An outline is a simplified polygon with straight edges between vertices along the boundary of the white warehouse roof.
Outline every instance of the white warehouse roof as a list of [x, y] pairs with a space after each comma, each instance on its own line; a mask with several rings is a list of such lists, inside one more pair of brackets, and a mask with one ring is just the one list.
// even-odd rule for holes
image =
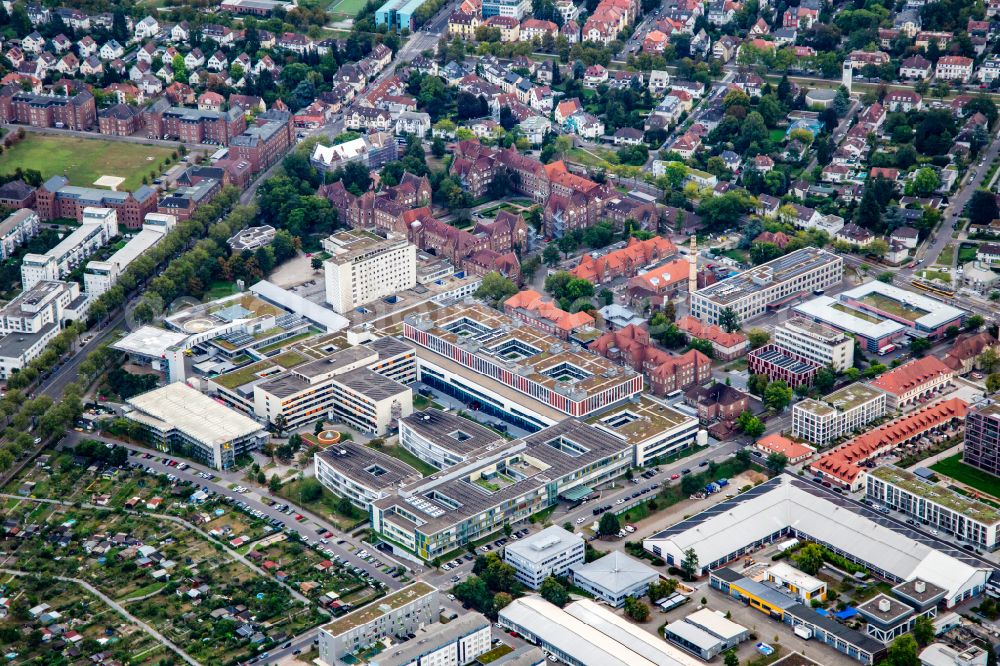
[[146, 419], [141, 419], [162, 429], [173, 428], [191, 439], [211, 446], [233, 441], [263, 430], [262, 426], [254, 420], [231, 409], [182, 382], [175, 382], [134, 397], [128, 400], [129, 404]]
[[183, 342], [188, 336], [183, 333], [146, 325], [130, 333], [110, 346], [114, 349], [151, 358], [162, 358], [170, 348]]
[[949, 591], [947, 597], [950, 604], [966, 590], [984, 585], [990, 574], [989, 568], [970, 565], [956, 548], [954, 556], [945, 552], [943, 543], [939, 549], [904, 533], [905, 529], [895, 529], [879, 518], [867, 515], [862, 507], [816, 488], [809, 482], [784, 474], [768, 482], [646, 539], [643, 546], [651, 551], [655, 545], [664, 556], [671, 555], [678, 563], [687, 548], [694, 548], [703, 567], [726, 558], [750, 543], [766, 538], [783, 529], [792, 528], [806, 537], [829, 544], [905, 581], [918, 577]]

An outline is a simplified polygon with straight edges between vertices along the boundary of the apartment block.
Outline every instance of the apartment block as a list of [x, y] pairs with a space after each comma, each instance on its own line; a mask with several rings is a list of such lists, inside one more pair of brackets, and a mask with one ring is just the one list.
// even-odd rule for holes
[[955, 372], [934, 355], [912, 360], [884, 373], [874, 380], [871, 385], [887, 393], [887, 408], [892, 410], [909, 408], [928, 401], [940, 394], [951, 385]]
[[[477, 656], [492, 650], [491, 622], [479, 613], [467, 612], [445, 624], [434, 624], [415, 631], [413, 638], [407, 642], [393, 645], [367, 660], [370, 666], [461, 666], [475, 662]], [[545, 657], [539, 654], [540, 661], [501, 662], [506, 666], [540, 666]]]
[[550, 576], [566, 576], [573, 565], [584, 563], [585, 543], [583, 539], [554, 524], [538, 533], [510, 543], [504, 548], [504, 561], [514, 567], [517, 580], [531, 589], [539, 589], [543, 581]]
[[907, 470], [891, 465], [878, 467], [868, 472], [866, 487], [867, 498], [912, 516], [925, 524], [953, 535], [959, 540], [975, 544], [980, 548], [990, 551], [1000, 548], [1000, 510], [927, 481]]
[[334, 311], [343, 314], [348, 313], [358, 307], [414, 287], [416, 283], [416, 246], [409, 243], [405, 237], [390, 233], [386, 239], [368, 231], [356, 229], [336, 233], [323, 241], [323, 248], [333, 256], [324, 262], [326, 299]]
[[175, 216], [149, 212], [146, 217], [142, 230], [105, 261], [91, 261], [87, 263], [84, 273], [85, 292], [89, 298], [96, 298], [110, 289], [133, 261], [159, 243], [175, 225], [177, 221]]
[[342, 616], [320, 628], [319, 637], [319, 660], [330, 666], [340, 666], [345, 656], [372, 645], [386, 637], [405, 636], [435, 623], [439, 615], [438, 589], [420, 580], [380, 599], [376, 602]]
[[855, 383], [829, 394], [819, 400], [809, 399], [803, 400], [792, 406], [792, 436], [804, 439], [812, 443], [823, 446], [843, 436], [862, 430], [870, 423], [884, 416], [887, 409], [887, 397], [885, 393], [862, 383]]
[[808, 247], [796, 251], [694, 292], [691, 296], [691, 315], [709, 324], [719, 324], [719, 313], [730, 307], [742, 323], [751, 320], [800, 296], [840, 283], [843, 277], [843, 258], [823, 249]]
[[368, 447], [349, 441], [342, 441], [314, 455], [315, 478], [336, 495], [347, 498], [358, 507], [367, 510], [372, 502], [389, 495], [396, 485], [418, 481], [422, 477], [415, 469], [395, 458]]
[[118, 232], [117, 226], [118, 222], [116, 211], [108, 208], [86, 208], [83, 212], [82, 224], [53, 248], [44, 254], [28, 254], [24, 256], [22, 264], [22, 288], [26, 290], [43, 280], [58, 280], [69, 273], [95, 251], [108, 243]]
[[253, 124], [240, 134], [232, 138], [229, 143], [230, 159], [241, 160], [248, 163], [253, 174], [259, 173], [279, 161], [294, 143], [294, 128], [291, 112], [271, 109], [257, 115]]
[[7, 260], [17, 248], [24, 244], [32, 237], [38, 233], [39, 223], [39, 216], [33, 210], [25, 208], [14, 211], [0, 223], [0, 260]]
[[226, 111], [214, 111], [183, 107], [171, 107], [167, 101], [161, 98], [144, 110], [145, 123], [148, 137], [162, 139], [176, 139], [188, 144], [198, 144], [207, 143], [228, 146], [231, 139], [243, 133], [246, 128], [245, 112], [239, 106], [235, 106]]
[[0, 378], [8, 378], [11, 373], [24, 367], [44, 350], [48, 342], [58, 334], [65, 322], [77, 319], [84, 314], [85, 304], [80, 297], [79, 285], [75, 282], [41, 281], [24, 291], [0, 310], [0, 345]]
[[965, 425], [965, 441], [963, 461], [968, 464], [1000, 477], [1000, 403], [989, 402], [976, 406], [967, 414]]
[[853, 339], [841, 332], [834, 329], [801, 317], [793, 317], [774, 328], [773, 336], [775, 344], [796, 356], [821, 366], [831, 366], [836, 372], [842, 372], [853, 365], [854, 347]]
[[22, 91], [19, 86], [9, 85], [0, 89], [0, 122], [46, 128], [59, 128], [77, 131], [89, 131], [97, 125], [97, 114], [95, 98], [89, 91], [84, 90], [71, 96], [61, 95], [36, 94]]
[[747, 357], [749, 371], [754, 374], [761, 374], [767, 376], [770, 381], [783, 381], [793, 388], [803, 384], [809, 385], [820, 366], [798, 358], [777, 345], [770, 344], [754, 350]]
[[113, 209], [117, 214], [118, 223], [130, 229], [137, 229], [141, 227], [146, 214], [156, 212], [157, 206], [156, 190], [144, 184], [132, 192], [73, 186], [62, 176], [53, 176], [36, 191], [36, 203], [35, 208], [42, 220], [51, 220], [57, 218], [71, 218], [83, 223], [84, 211], [88, 208], [96, 207]]

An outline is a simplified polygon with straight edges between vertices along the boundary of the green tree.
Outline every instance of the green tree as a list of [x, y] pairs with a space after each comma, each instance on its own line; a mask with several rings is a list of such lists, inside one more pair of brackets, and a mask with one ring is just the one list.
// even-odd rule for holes
[[770, 334], [766, 331], [755, 327], [746, 333], [751, 349], [756, 349], [767, 344], [770, 339]]
[[992, 394], [1000, 391], [1000, 373], [992, 373], [986, 377], [985, 384], [988, 393]]
[[542, 598], [561, 608], [569, 601], [569, 595], [565, 587], [552, 575], [545, 579], [540, 587], [539, 592]]
[[300, 499], [303, 503], [308, 504], [314, 503], [321, 498], [323, 491], [323, 487], [319, 481], [314, 478], [309, 477], [302, 480], [299, 485], [299, 491]]
[[550, 243], [544, 248], [542, 256], [543, 260], [548, 266], [553, 267], [559, 263], [561, 256], [558, 246]]
[[516, 284], [505, 276], [496, 271], [492, 271], [485, 274], [480, 285], [475, 293], [475, 297], [486, 301], [493, 307], [497, 307], [509, 298], [518, 292]]
[[724, 653], [724, 666], [739, 666], [740, 661], [738, 656], [734, 649], [730, 649]]
[[818, 369], [814, 377], [813, 383], [817, 390], [824, 394], [830, 392], [836, 383], [836, 373], [831, 367], [826, 366]]
[[784, 470], [788, 463], [788, 459], [785, 454], [777, 452], [772, 452], [767, 459], [766, 464], [769, 469], [776, 474], [780, 474]]
[[992, 220], [997, 219], [1000, 214], [996, 200], [996, 196], [991, 192], [984, 190], [978, 190], [974, 192], [968, 205], [968, 215], [972, 224], [983, 225], [988, 225]]
[[911, 182], [912, 188], [911, 187], [912, 194], [921, 197], [926, 197], [935, 192], [940, 185], [940, 179], [936, 171], [929, 167], [924, 167], [918, 170]]
[[616, 535], [620, 532], [621, 528], [618, 516], [611, 512], [605, 512], [601, 517], [598, 527], [598, 534], [601, 536], [612, 536]]
[[739, 416], [736, 422], [738, 428], [746, 435], [752, 438], [760, 437], [765, 432], [765, 426], [761, 419], [754, 415], [749, 411], [745, 409]]
[[783, 380], [779, 380], [769, 383], [764, 391], [763, 399], [766, 405], [774, 411], [781, 411], [790, 404], [792, 398], [793, 392]]
[[280, 489], [281, 485], [281, 481], [277, 474], [273, 474], [268, 481], [268, 487], [271, 492], [276, 492]]
[[684, 574], [686, 580], [690, 581], [694, 579], [699, 569], [699, 559], [697, 553], [694, 548], [688, 548], [684, 553], [680, 568]]
[[987, 374], [992, 373], [994, 369], [1000, 361], [1000, 356], [992, 347], [988, 347], [977, 357], [975, 363], [977, 367]]
[[823, 564], [824, 558], [824, 551], [822, 547], [814, 543], [808, 543], [793, 554], [792, 559], [797, 568], [810, 575], [815, 575], [819, 571]]
[[967, 331], [975, 331], [982, 327], [985, 322], [984, 318], [981, 315], [975, 314], [967, 318], [964, 323], [964, 329]]
[[932, 344], [927, 338], [913, 338], [909, 345], [910, 352], [915, 356], [920, 357], [924, 355], [930, 348]]
[[921, 615], [916, 619], [913, 630], [914, 637], [921, 646], [925, 646], [933, 642], [936, 633], [933, 621], [925, 615]]
[[894, 272], [886, 271], [879, 274], [876, 279], [881, 282], [888, 284], [892, 284], [894, 277]]
[[719, 313], [718, 322], [720, 327], [724, 329], [728, 333], [733, 333], [740, 330], [740, 322], [739, 317], [735, 310], [731, 307], [726, 307]]
[[648, 605], [636, 598], [632, 597], [626, 597], [624, 605], [624, 610], [626, 615], [637, 622], [644, 622], [649, 619], [650, 610]]
[[894, 639], [887, 652], [886, 664], [889, 666], [919, 666], [920, 662], [918, 655], [918, 647], [917, 642], [911, 634], [904, 634]]

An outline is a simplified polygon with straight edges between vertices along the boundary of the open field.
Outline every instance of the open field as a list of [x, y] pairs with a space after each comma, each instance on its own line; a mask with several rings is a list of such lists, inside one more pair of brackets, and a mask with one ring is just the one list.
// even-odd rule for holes
[[39, 170], [45, 179], [55, 175], [65, 175], [72, 185], [90, 187], [100, 176], [107, 175], [123, 177], [122, 190], [135, 190], [142, 184], [142, 178], [149, 175], [151, 171], [162, 172], [161, 165], [175, 151], [164, 147], [63, 136], [53, 136], [28, 133], [24, 139], [0, 155], [0, 173], [11, 173], [17, 168]]
[[993, 497], [1000, 498], [1000, 490], [998, 486], [997, 477], [962, 462], [962, 454], [957, 454], [939, 461], [930, 467], [933, 471], [957, 481]]
[[328, 6], [328, 11], [332, 14], [339, 14], [354, 17], [365, 7], [366, 0], [335, 0]]

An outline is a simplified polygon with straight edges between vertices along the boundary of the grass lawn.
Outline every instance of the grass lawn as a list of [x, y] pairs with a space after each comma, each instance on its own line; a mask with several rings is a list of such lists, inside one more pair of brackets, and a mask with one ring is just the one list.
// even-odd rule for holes
[[367, 0], [335, 0], [328, 6], [328, 11], [335, 14], [339, 14], [351, 16], [356, 16], [365, 6]]
[[222, 281], [214, 281], [209, 286], [204, 295], [208, 300], [214, 300], [239, 293], [234, 282]]
[[977, 246], [968, 244], [962, 244], [959, 249], [958, 262], [960, 265], [976, 260]]
[[1000, 498], [1000, 490], [995, 476], [964, 463], [960, 453], [940, 461], [931, 466], [932, 470], [989, 495]]
[[605, 149], [593, 148], [588, 149], [578, 148], [574, 148], [567, 152], [565, 156], [566, 160], [586, 166], [592, 167], [605, 168], [618, 163], [617, 154], [613, 151], [609, 151]]
[[937, 280], [946, 283], [946, 284], [951, 282], [951, 277], [949, 273], [937, 270], [926, 269], [926, 270], [921, 271], [920, 275], [925, 279], [932, 280]]
[[24, 169], [37, 169], [46, 179], [54, 175], [65, 175], [72, 185], [90, 187], [102, 174], [126, 178], [119, 189], [133, 190], [141, 186], [143, 177], [154, 171], [159, 175], [164, 160], [173, 154], [173, 149], [163, 147], [62, 136], [51, 136], [28, 133], [24, 139], [0, 155], [0, 173], [9, 173], [20, 167]]
[[769, 139], [774, 143], [782, 143], [785, 137], [786, 130], [780, 129], [774, 129], [769, 131]]
[[409, 465], [418, 471], [422, 476], [426, 477], [438, 471], [436, 468], [421, 460], [403, 448], [398, 446], [385, 446], [376, 449]]
[[954, 256], [954, 245], [949, 244], [944, 247], [939, 256], [936, 262], [936, 264], [947, 266], [951, 266]]
[[749, 258], [747, 252], [735, 248], [733, 249], [729, 249], [721, 254], [741, 263], [745, 264], [749, 264]]

